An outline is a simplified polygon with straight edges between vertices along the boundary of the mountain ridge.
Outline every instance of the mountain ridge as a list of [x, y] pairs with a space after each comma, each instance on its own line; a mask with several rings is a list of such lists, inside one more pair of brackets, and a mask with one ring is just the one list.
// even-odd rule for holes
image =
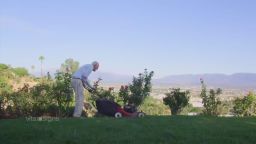
[[[236, 73], [232, 74], [212, 73], [207, 73], [203, 74], [191, 74], [169, 75], [161, 78], [153, 79], [152, 81], [153, 85], [175, 86], [200, 86], [200, 79], [202, 78], [208, 86], [224, 88], [251, 88], [255, 89], [256, 87], [256, 73]], [[105, 84], [127, 84], [132, 82], [133, 77], [132, 75], [118, 74], [113, 73], [109, 72], [99, 72], [101, 71], [95, 73], [91, 73], [90, 80], [94, 81], [98, 79], [99, 78], [103, 79], [102, 83]], [[50, 71], [51, 75], [53, 76], [54, 72]]]

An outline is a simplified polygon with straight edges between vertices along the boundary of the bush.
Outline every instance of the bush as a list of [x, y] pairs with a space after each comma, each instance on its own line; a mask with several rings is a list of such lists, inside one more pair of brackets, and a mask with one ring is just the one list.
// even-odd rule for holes
[[0, 95], [0, 99], [1, 113], [8, 114], [14, 116], [40, 116], [44, 115], [57, 116], [65, 117], [70, 115], [72, 107], [73, 95], [73, 91], [71, 87], [71, 75], [67, 73], [57, 73], [54, 81], [49, 81], [45, 80], [41, 81], [36, 85], [32, 87], [26, 84], [21, 88], [17, 91], [13, 92], [7, 92], [8, 88], [1, 87]]
[[256, 116], [256, 95], [254, 93], [250, 92], [248, 95], [242, 98], [239, 98], [235, 99], [234, 104], [233, 110], [236, 115], [239, 116]]
[[97, 90], [93, 93], [92, 94], [91, 99], [88, 99], [93, 102], [100, 98], [103, 98], [114, 101], [120, 104], [121, 105], [133, 104], [134, 105], [137, 107], [141, 105], [145, 99], [147, 97], [148, 97], [151, 91], [151, 80], [154, 72], [152, 70], [149, 74], [145, 68], [144, 74], [139, 74], [139, 76], [138, 77], [134, 77], [133, 80], [132, 84], [129, 84], [129, 86], [121, 86], [117, 97], [117, 93], [114, 92], [114, 88], [110, 87], [108, 90], [104, 90], [101, 86], [101, 88], [99, 88], [99, 82], [102, 80], [100, 79], [94, 83], [94, 88]]
[[116, 99], [115, 93], [114, 92], [114, 88], [111, 88], [111, 87], [107, 90], [106, 90], [101, 87], [102, 88], [97, 89], [97, 94], [92, 96], [93, 97], [96, 99], [94, 100], [99, 99], [107, 99], [113, 101], [117, 100]]
[[129, 89], [131, 93], [130, 98], [129, 96], [128, 102], [129, 104], [133, 104], [138, 107], [139, 106], [142, 104], [146, 97], [148, 97], [151, 91], [152, 87], [151, 80], [153, 76], [154, 72], [152, 70], [149, 74], [146, 68], [143, 74], [139, 74], [139, 76], [133, 78], [132, 84], [129, 85]]
[[53, 102], [57, 104], [58, 108], [58, 115], [61, 116], [67, 116], [69, 115], [69, 111], [71, 104], [73, 100], [74, 95], [73, 94], [73, 90], [71, 86], [71, 74], [67, 73], [64, 73], [60, 72], [55, 74], [55, 80], [52, 86], [52, 90], [50, 94], [52, 97]]
[[7, 100], [6, 105], [7, 109], [5, 111], [6, 114], [11, 115], [15, 117], [22, 116], [41, 116], [47, 113], [48, 113], [48, 108], [52, 103], [52, 97], [49, 95], [51, 90], [51, 86], [47, 84], [39, 84], [35, 86], [30, 88], [28, 84], [24, 84], [24, 86], [17, 91], [8, 94], [7, 96]]
[[53, 100], [54, 100], [52, 95], [51, 94], [52, 91], [52, 87], [51, 83], [49, 83], [43, 82], [45, 83], [40, 83], [35, 86], [31, 88], [30, 89], [29, 93], [32, 97], [32, 101], [31, 99], [33, 105], [32, 112], [31, 116], [40, 116], [44, 115], [49, 112], [47, 111], [49, 106], [53, 104]]
[[10, 67], [5, 64], [0, 63], [0, 71], [10, 69], [8, 68]]
[[113, 87], [109, 87], [108, 91], [107, 89], [106, 91], [103, 87], [99, 87], [99, 83], [102, 79], [99, 78], [94, 84], [93, 87], [94, 87], [96, 91], [92, 92], [91, 94], [91, 98], [89, 98], [90, 102], [91, 100], [93, 104], [97, 99], [107, 99], [113, 101], [115, 101], [117, 97], [116, 96], [114, 92], [114, 88]]
[[206, 115], [210, 115], [215, 116], [219, 115], [218, 111], [218, 107], [221, 105], [221, 101], [216, 97], [222, 93], [222, 91], [219, 87], [217, 90], [210, 89], [209, 93], [207, 92], [207, 88], [203, 80], [201, 78], [202, 90], [200, 95], [203, 101], [203, 103], [205, 110], [202, 112]]
[[148, 115], [169, 115], [170, 113], [170, 108], [169, 110], [168, 106], [164, 105], [161, 100], [155, 99], [154, 98], [149, 96], [150, 97], [147, 97], [140, 107], [140, 111], [141, 110], [144, 112]]
[[149, 74], [146, 68], [143, 75], [141, 72], [138, 77], [134, 77], [131, 85], [130, 83], [129, 86], [122, 86], [120, 89], [119, 96], [122, 100], [124, 104], [124, 105], [131, 104], [136, 106], [137, 107], [141, 105], [146, 98], [147, 97], [148, 97], [151, 91], [152, 87], [151, 80], [153, 76], [154, 72], [152, 70]]
[[124, 105], [128, 104], [130, 97], [129, 92], [129, 88], [126, 84], [126, 86], [121, 86], [121, 87], [118, 94], [119, 96], [119, 98], [121, 98], [123, 102]]
[[21, 77], [24, 76], [28, 76], [29, 74], [27, 69], [25, 68], [17, 67], [19, 68], [13, 68], [12, 71], [17, 75]]
[[188, 104], [186, 107], [182, 108], [181, 112], [179, 113], [182, 115], [188, 115], [190, 113], [197, 113], [195, 114], [200, 115], [203, 111], [203, 109], [199, 107], [193, 107], [193, 105], [192, 104]]
[[0, 118], [3, 114], [4, 116], [6, 112], [5, 113], [6, 108], [8, 105], [9, 94], [12, 92], [12, 87], [9, 83], [9, 79], [13, 77], [13, 75], [11, 71], [8, 66], [4, 64], [0, 64]]
[[169, 107], [171, 110], [172, 115], [175, 115], [180, 114], [181, 110], [189, 104], [189, 91], [187, 91], [181, 92], [179, 88], [177, 89], [173, 89], [170, 91], [172, 92], [166, 93], [166, 97], [164, 98], [163, 99], [165, 105], [169, 106]]
[[16, 117], [19, 116], [28, 116], [32, 114], [33, 108], [33, 103], [34, 101], [31, 94], [30, 95], [30, 90], [28, 85], [26, 83], [23, 88], [21, 88], [17, 91], [10, 94], [8, 98], [8, 108], [9, 106], [7, 113], [11, 115]]
[[9, 95], [12, 91], [12, 87], [7, 83], [3, 81], [0, 80], [0, 117], [5, 114], [5, 108], [7, 107], [8, 103]]
[[220, 105], [218, 105], [217, 110], [217, 112], [218, 114], [224, 116], [222, 115], [227, 115], [232, 114], [233, 106], [233, 102], [231, 101], [222, 101]]

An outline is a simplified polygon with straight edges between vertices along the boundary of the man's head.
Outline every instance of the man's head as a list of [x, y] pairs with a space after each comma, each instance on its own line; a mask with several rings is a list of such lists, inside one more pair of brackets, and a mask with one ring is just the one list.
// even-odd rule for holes
[[94, 61], [93, 63], [92, 61], [93, 69], [94, 72], [98, 70], [99, 66], [99, 63], [96, 61]]

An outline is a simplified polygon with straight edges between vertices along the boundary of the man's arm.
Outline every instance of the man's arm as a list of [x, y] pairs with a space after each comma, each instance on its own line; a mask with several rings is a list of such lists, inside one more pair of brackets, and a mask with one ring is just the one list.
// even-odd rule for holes
[[90, 83], [87, 77], [86, 76], [82, 76], [82, 81], [84, 88], [90, 90], [94, 90], [95, 89]]

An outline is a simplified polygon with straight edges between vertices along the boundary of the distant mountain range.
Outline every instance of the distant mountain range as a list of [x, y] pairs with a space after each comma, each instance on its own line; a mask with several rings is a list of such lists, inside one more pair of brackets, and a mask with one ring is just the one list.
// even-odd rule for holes
[[[176, 75], [172, 75], [157, 79], [153, 79], [153, 81], [152, 81], [154, 85], [173, 86], [179, 86], [183, 87], [192, 86], [199, 86], [200, 84], [200, 78], [204, 79], [205, 83], [209, 86], [215, 87], [226, 88], [251, 88], [256, 89], [256, 73], [236, 73], [231, 75], [221, 74], [194, 74]], [[103, 80], [103, 84], [127, 84], [131, 82], [133, 77], [132, 75], [124, 75], [111, 73], [101, 72], [95, 72], [97, 73], [92, 73], [90, 77], [91, 80], [95, 80], [98, 78], [102, 78]], [[54, 71], [50, 72], [53, 77], [53, 72]]]
[[132, 82], [132, 80], [133, 76], [129, 75], [124, 75], [111, 73], [103, 72], [94, 72], [96, 73], [92, 73], [90, 77], [91, 80], [98, 80], [96, 79], [101, 78], [103, 81], [103, 83], [112, 84], [127, 84], [131, 82]]
[[[222, 74], [199, 74], [193, 75], [189, 74], [185, 75], [172, 75], [157, 79], [153, 79], [153, 81], [152, 81], [154, 85], [159, 85], [184, 86], [198, 86], [202, 83], [200, 83], [200, 78], [204, 79], [205, 83], [209, 86], [215, 87], [226, 88], [252, 88], [256, 89], [256, 73], [237, 73], [235, 74], [230, 75]], [[123, 84], [131, 82], [133, 76], [123, 75], [114, 74], [110, 73], [99, 73], [92, 76], [92, 80], [93, 79], [100, 77], [103, 79], [104, 83], [115, 84]]]
[[171, 85], [190, 86], [195, 86], [200, 85], [200, 78], [202, 78], [208, 86], [224, 88], [252, 88], [256, 89], [256, 73], [238, 73], [230, 75], [220, 74], [209, 74], [185, 75], [173, 75], [154, 80], [154, 84], [167, 85]]

